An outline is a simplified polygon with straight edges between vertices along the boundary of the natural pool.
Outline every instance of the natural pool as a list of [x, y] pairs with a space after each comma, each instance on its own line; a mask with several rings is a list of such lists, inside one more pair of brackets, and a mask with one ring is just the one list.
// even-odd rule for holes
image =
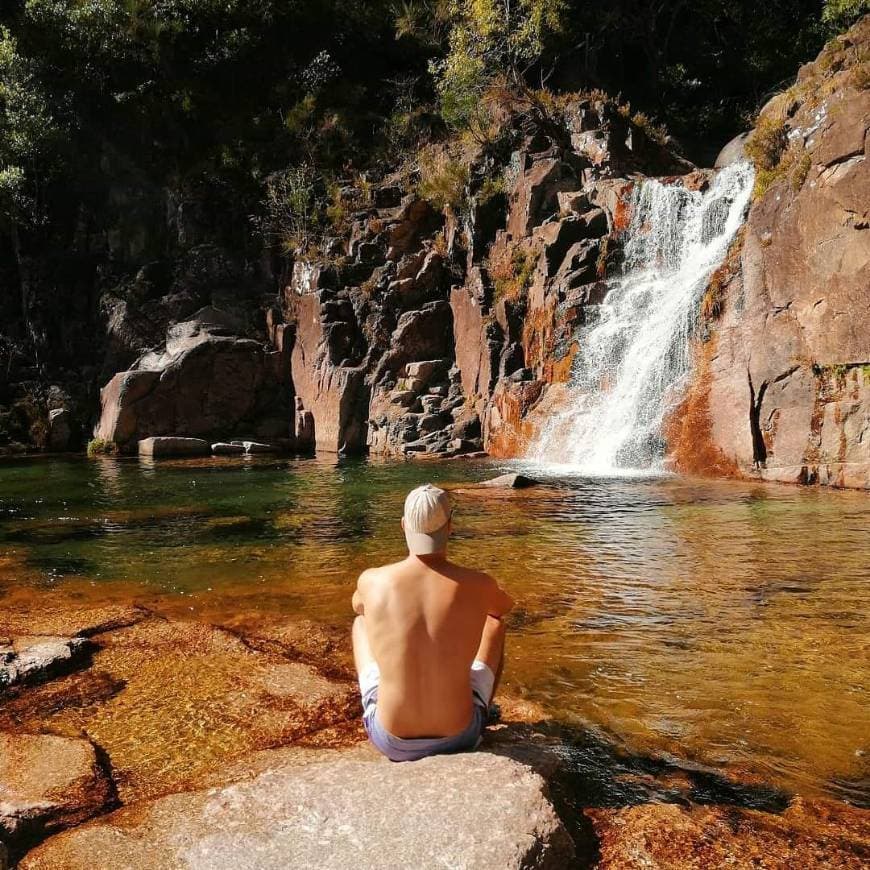
[[221, 460], [145, 463], [135, 460], [43, 459], [0, 464], [0, 607], [14, 607], [29, 596], [134, 601], [158, 606], [163, 612], [219, 622], [240, 611], [278, 612], [332, 623], [350, 620], [349, 600], [358, 571], [374, 562], [402, 557], [399, 518], [405, 491], [426, 479], [458, 486], [454, 556], [496, 574], [519, 602], [512, 624], [506, 687], [540, 703], [554, 719], [610, 734], [630, 750], [749, 770], [772, 784], [807, 794], [825, 793], [861, 804], [869, 803], [870, 496], [864, 493], [668, 478], [589, 479], [558, 477], [533, 490], [482, 493], [461, 490], [461, 484], [490, 477], [504, 466], [494, 462], [414, 463], [308, 460]]

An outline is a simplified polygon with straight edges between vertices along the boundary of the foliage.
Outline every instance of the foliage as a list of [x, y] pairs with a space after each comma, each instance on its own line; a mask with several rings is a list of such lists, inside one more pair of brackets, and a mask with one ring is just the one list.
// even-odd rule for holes
[[418, 191], [421, 197], [438, 209], [458, 209], [464, 200], [469, 170], [468, 164], [460, 157], [453, 155], [448, 148], [433, 145], [422, 149], [418, 159], [420, 176]]
[[436, 32], [443, 29], [446, 33], [446, 50], [443, 56], [431, 61], [429, 69], [434, 80], [442, 117], [449, 128], [484, 131], [487, 126], [485, 93], [497, 76], [505, 74], [519, 82], [530, 69], [544, 57], [550, 40], [563, 30], [563, 17], [568, 9], [563, 0], [449, 0], [436, 6], [433, 25]]
[[760, 119], [754, 131], [747, 141], [745, 147], [745, 152], [758, 170], [772, 170], [778, 165], [783, 151], [787, 144], [787, 130], [784, 122], [779, 118], [766, 115]]
[[496, 299], [517, 299], [525, 293], [529, 286], [537, 264], [537, 258], [532, 252], [523, 247], [517, 246], [512, 250], [510, 258], [506, 265], [498, 266], [492, 269], [492, 274]]
[[829, 23], [839, 29], [844, 29], [870, 10], [870, 0], [825, 0], [822, 17], [824, 21]]
[[305, 250], [311, 245], [320, 222], [315, 193], [317, 184], [317, 177], [313, 167], [303, 164], [272, 175], [266, 180], [266, 195], [261, 204], [262, 214], [253, 218], [255, 224], [266, 241], [278, 245], [288, 253], [296, 249]]
[[99, 438], [95, 438], [87, 443], [87, 456], [92, 457], [103, 455], [119, 455], [119, 449], [116, 443], [112, 441]]
[[506, 181], [503, 174], [499, 174], [494, 176], [488, 175], [484, 180], [477, 195], [477, 200], [480, 205], [485, 205], [496, 197], [506, 193]]

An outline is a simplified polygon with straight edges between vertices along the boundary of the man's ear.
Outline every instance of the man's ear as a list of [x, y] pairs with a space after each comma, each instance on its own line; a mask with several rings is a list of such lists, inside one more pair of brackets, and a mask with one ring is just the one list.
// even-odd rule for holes
[[404, 531], [405, 529], [405, 524], [404, 517], [402, 517], [400, 522], [402, 530]]

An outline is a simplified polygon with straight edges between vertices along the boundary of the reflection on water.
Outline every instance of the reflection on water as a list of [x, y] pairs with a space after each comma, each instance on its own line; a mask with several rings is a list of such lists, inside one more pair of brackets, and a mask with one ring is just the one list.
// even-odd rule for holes
[[861, 803], [868, 801], [868, 625], [870, 546], [870, 498], [866, 494], [683, 479], [552, 479], [544, 489], [476, 494], [460, 484], [492, 475], [498, 467], [488, 463], [418, 464], [230, 459], [140, 464], [135, 461], [41, 461], [0, 465], [0, 595], [25, 585], [74, 589], [95, 599], [118, 594], [174, 612], [219, 620], [252, 608], [336, 623], [349, 617], [349, 596], [361, 568], [402, 555], [399, 515], [407, 488], [429, 479], [458, 486], [455, 555], [497, 575], [518, 599], [506, 681], [510, 689], [544, 704], [555, 718], [614, 734], [631, 749], [744, 768], [804, 794], [825, 791]]

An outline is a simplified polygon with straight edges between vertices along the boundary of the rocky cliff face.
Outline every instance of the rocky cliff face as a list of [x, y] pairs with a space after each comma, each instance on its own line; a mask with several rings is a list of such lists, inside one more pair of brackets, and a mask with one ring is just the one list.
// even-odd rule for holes
[[[348, 235], [329, 241], [324, 252], [298, 259], [269, 327], [292, 343], [290, 374], [298, 408], [312, 414], [315, 441], [319, 449], [392, 455], [456, 455], [485, 449], [497, 455], [516, 455], [523, 450], [524, 415], [550, 385], [567, 381], [585, 305], [601, 300], [605, 272], [618, 259], [631, 173], [685, 173], [694, 169], [603, 97], [575, 97], [545, 111], [538, 106], [504, 113], [505, 134], [498, 147], [477, 147], [463, 158], [468, 168], [461, 212], [435, 209], [415, 193], [416, 177], [396, 173], [374, 189], [365, 205], [352, 213]], [[360, 203], [360, 192], [348, 189], [341, 193], [348, 203]]]
[[[147, 435], [255, 435], [301, 449], [392, 455], [454, 456], [484, 450], [502, 458], [523, 455], [531, 438], [570, 393], [573, 362], [590, 309], [607, 295], [607, 278], [620, 270], [634, 184], [649, 175], [699, 191], [711, 178], [676, 156], [654, 130], [601, 95], [588, 95], [505, 107], [499, 140], [444, 154], [428, 187], [459, 186], [453, 205], [437, 208], [424, 199], [419, 167], [396, 172], [366, 190], [348, 184], [339, 191], [345, 230], [296, 258], [290, 275], [266, 319], [266, 343], [173, 326], [164, 352], [146, 355], [106, 386], [97, 436], [127, 444]], [[661, 436], [674, 467], [691, 473], [755, 475], [781, 481], [870, 487], [870, 176], [867, 171], [869, 19], [863, 20], [802, 70], [794, 87], [770, 100], [747, 142], [733, 142], [722, 163], [747, 153], [757, 165], [757, 188], [746, 226], [713, 279], [701, 307], [693, 378]]]
[[705, 342], [698, 346], [695, 378], [674, 423], [672, 445], [677, 466], [692, 471], [754, 475], [780, 481], [870, 488], [870, 176], [868, 130], [870, 126], [870, 17], [866, 17], [849, 32], [830, 43], [815, 62], [803, 66], [793, 87], [769, 101], [746, 145], [758, 168], [756, 193], [740, 248], [715, 278], [716, 310], [721, 309]]

